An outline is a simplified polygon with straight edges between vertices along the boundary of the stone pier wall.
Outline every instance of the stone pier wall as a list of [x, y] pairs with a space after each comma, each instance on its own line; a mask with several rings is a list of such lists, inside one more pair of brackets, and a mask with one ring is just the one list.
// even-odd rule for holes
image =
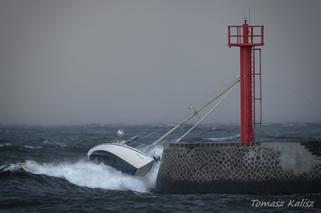
[[212, 192], [229, 193], [271, 193], [275, 194], [292, 193], [321, 192], [321, 142], [266, 142], [256, 143], [252, 145], [242, 145], [241, 143], [226, 142], [222, 143], [189, 143], [167, 144], [165, 146], [156, 184], [156, 188], [157, 192], [176, 193]]

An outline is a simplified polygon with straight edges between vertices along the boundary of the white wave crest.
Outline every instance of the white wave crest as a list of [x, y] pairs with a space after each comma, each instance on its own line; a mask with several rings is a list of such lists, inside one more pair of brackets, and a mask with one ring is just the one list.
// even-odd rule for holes
[[229, 140], [236, 139], [240, 137], [240, 134], [235, 134], [237, 135], [223, 137], [209, 138], [208, 139], [208, 140], [213, 141], [224, 141]]
[[40, 149], [43, 147], [39, 146], [35, 146], [27, 145], [22, 146], [27, 149]]
[[13, 145], [10, 143], [2, 143], [4, 144], [0, 144], [0, 147], [7, 147]]
[[[152, 169], [146, 176], [142, 177], [128, 175], [123, 173], [103, 164], [97, 164], [83, 160], [73, 163], [64, 162], [58, 163], [39, 163], [32, 160], [28, 160], [23, 163], [12, 164], [5, 168], [6, 171], [14, 171], [22, 169], [33, 174], [38, 174], [61, 178], [65, 179], [71, 183], [76, 185], [81, 186], [92, 188], [98, 188], [112, 190], [130, 191], [143, 192], [141, 193], [148, 192], [155, 187], [156, 180], [159, 167], [159, 163], [155, 164]], [[157, 148], [157, 152], [159, 153], [161, 149]]]
[[50, 141], [46, 139], [45, 138], [42, 142], [43, 144], [48, 145], [58, 146], [62, 148], [66, 147], [66, 144], [65, 144], [61, 142], [54, 141]]

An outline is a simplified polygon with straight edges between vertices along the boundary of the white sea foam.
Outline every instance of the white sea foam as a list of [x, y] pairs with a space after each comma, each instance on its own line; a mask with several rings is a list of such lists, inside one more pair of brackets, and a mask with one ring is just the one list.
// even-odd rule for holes
[[[37, 174], [45, 175], [54, 177], [63, 178], [71, 183], [76, 185], [81, 186], [92, 188], [99, 188], [103, 189], [127, 191], [128, 190], [139, 192], [148, 192], [155, 187], [156, 179], [159, 167], [159, 163], [156, 163], [150, 172], [146, 176], [142, 177], [127, 175], [120, 172], [108, 166], [101, 164], [97, 164], [83, 160], [73, 163], [64, 162], [60, 163], [39, 163], [30, 159], [25, 162], [21, 163], [12, 164], [5, 168], [5, 170], [15, 171], [21, 169], [23, 169], [30, 173]], [[153, 152], [161, 153], [162, 149], [158, 147]]]
[[13, 145], [10, 143], [2, 143], [4, 144], [0, 144], [0, 147], [5, 147]]
[[44, 144], [49, 145], [58, 146], [62, 148], [66, 147], [66, 144], [62, 143], [63, 142], [50, 141], [46, 139], [41, 142]]
[[209, 138], [208, 139], [208, 140], [215, 141], [224, 141], [229, 140], [236, 139], [240, 137], [240, 134], [235, 134], [237, 135], [223, 137]]
[[43, 147], [39, 146], [35, 146], [27, 145], [22, 146], [27, 149], [40, 149]]

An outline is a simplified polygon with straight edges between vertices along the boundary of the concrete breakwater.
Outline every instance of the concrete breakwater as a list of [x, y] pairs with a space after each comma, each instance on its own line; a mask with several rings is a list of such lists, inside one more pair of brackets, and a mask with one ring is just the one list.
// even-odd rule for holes
[[321, 192], [321, 142], [261, 142], [253, 144], [245, 145], [238, 142], [187, 143], [167, 144], [164, 149], [162, 160], [157, 179], [156, 186], [157, 191], [162, 193], [193, 193], [197, 192], [202, 193], [212, 192], [225, 193], [267, 193], [271, 194], [304, 193]]

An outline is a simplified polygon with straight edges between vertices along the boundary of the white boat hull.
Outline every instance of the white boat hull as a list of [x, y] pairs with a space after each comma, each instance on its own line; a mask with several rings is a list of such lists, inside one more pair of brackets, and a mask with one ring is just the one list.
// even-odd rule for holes
[[139, 150], [129, 146], [115, 143], [105, 143], [107, 144], [102, 144], [94, 147], [88, 151], [87, 155], [89, 160], [100, 163], [103, 163], [112, 167], [124, 173], [133, 175], [142, 176], [146, 175], [152, 167], [154, 162], [154, 159], [148, 155], [144, 153]]

